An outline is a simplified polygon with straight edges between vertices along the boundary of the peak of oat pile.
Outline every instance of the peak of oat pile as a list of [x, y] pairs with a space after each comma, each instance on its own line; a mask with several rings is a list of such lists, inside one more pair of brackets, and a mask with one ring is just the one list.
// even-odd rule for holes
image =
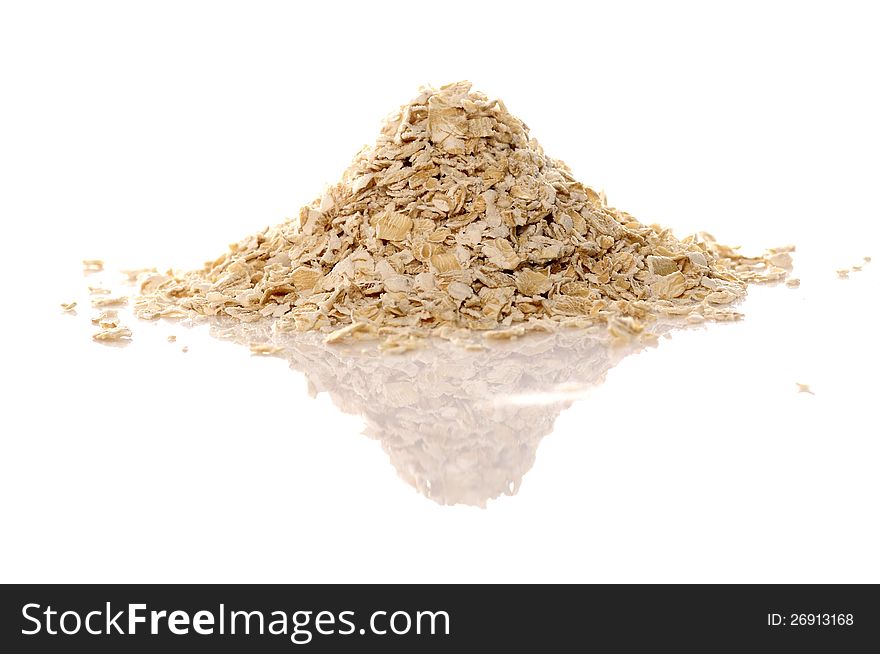
[[503, 102], [472, 90], [467, 81], [436, 88], [427, 88], [385, 121], [375, 145], [360, 152], [338, 182], [291, 220], [246, 238], [200, 270], [144, 276], [135, 310], [145, 319], [176, 315], [224, 315], [248, 322], [270, 317], [279, 331], [332, 330], [331, 341], [359, 333], [395, 336], [459, 329], [520, 333], [523, 328], [606, 323], [618, 331], [636, 333], [653, 317], [686, 316], [691, 322], [739, 317], [728, 305], [743, 297], [748, 283], [783, 279], [790, 261], [787, 247], [749, 258], [703, 234], [678, 240], [665, 228], [641, 223], [627, 213], [608, 206], [603, 195], [577, 181], [565, 163], [547, 156], [522, 121], [509, 112]]

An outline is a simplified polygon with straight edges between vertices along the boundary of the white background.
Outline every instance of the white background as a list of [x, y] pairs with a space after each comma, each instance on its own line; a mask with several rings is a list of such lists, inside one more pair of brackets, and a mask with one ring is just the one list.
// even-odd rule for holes
[[[876, 319], [880, 152], [877, 19], [867, 3], [489, 3], [175, 2], [3, 2], [0, 13], [0, 240], [3, 244], [2, 451], [0, 455], [0, 581], [582, 581], [879, 582]], [[399, 479], [378, 442], [361, 436], [362, 419], [339, 412], [325, 394], [310, 400], [303, 375], [195, 331], [169, 346], [162, 335], [171, 328], [139, 325], [128, 349], [100, 347], [89, 340], [88, 311], [62, 316], [57, 304], [77, 298], [87, 305], [80, 259], [100, 256], [112, 267], [200, 265], [240, 238], [293, 215], [338, 176], [361, 145], [374, 139], [381, 119], [426, 83], [441, 84], [467, 78], [525, 120], [550, 156], [564, 159], [585, 183], [605, 190], [614, 205], [683, 234], [702, 229], [751, 249], [794, 243], [801, 289], [757, 288], [743, 307], [745, 322], [679, 334], [609, 372], [607, 382], [559, 416], [517, 495], [490, 502], [488, 508], [437, 506]], [[845, 281], [834, 273], [867, 255], [877, 260]], [[809, 383], [816, 395], [797, 393], [795, 382]]]

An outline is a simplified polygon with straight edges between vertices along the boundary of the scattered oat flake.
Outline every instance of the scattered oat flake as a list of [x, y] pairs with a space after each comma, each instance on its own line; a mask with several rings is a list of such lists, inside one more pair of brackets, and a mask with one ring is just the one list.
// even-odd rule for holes
[[72, 301], [74, 302], [66, 303], [61, 303], [60, 305], [62, 309], [62, 311], [67, 312], [73, 312], [76, 306], [77, 306], [77, 301]]
[[91, 302], [92, 306], [96, 308], [118, 306], [124, 305], [128, 303], [128, 298], [124, 296], [119, 297], [99, 297], [93, 298]]
[[95, 295], [101, 295], [110, 294], [111, 292], [110, 290], [100, 286], [93, 286], [89, 285], [88, 288], [90, 294]]
[[839, 269], [836, 271], [839, 278], [844, 279], [848, 279], [849, 277], [850, 269]]
[[87, 259], [82, 261], [84, 272], [89, 273], [102, 271], [104, 268], [104, 261], [99, 259]]
[[810, 388], [809, 384], [805, 384], [796, 382], [797, 390], [798, 393], [806, 393], [816, 395]]
[[872, 257], [870, 256], [865, 256], [864, 255], [863, 260], [865, 263], [869, 263], [872, 261]]
[[174, 334], [167, 336], [167, 341], [170, 343], [174, 343], [177, 339], [176, 335], [172, 335]]
[[118, 326], [104, 329], [93, 335], [93, 339], [100, 342], [105, 341], [118, 341], [132, 338], [132, 334], [131, 330], [125, 327]]
[[184, 346], [181, 348], [181, 352], [183, 353], [187, 353], [189, 350], [188, 346]]
[[334, 331], [324, 338], [325, 344], [330, 344], [338, 342], [344, 339], [348, 336], [357, 332], [374, 332], [375, 330], [371, 325], [361, 322], [353, 323]]
[[801, 282], [799, 278], [791, 278], [786, 281], [786, 286], [790, 288], [795, 288], [799, 287]]
[[109, 329], [119, 327], [119, 320], [117, 311], [110, 309], [103, 311], [91, 320], [92, 324], [100, 327], [103, 329]]

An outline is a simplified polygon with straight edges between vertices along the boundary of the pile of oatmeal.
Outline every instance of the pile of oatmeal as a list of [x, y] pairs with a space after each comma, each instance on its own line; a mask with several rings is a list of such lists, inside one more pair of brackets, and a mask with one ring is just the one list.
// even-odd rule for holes
[[745, 296], [747, 283], [783, 280], [791, 262], [788, 247], [770, 251], [750, 258], [704, 234], [678, 239], [663, 227], [642, 224], [629, 214], [609, 206], [604, 196], [576, 180], [564, 162], [547, 157], [524, 123], [508, 111], [503, 102], [472, 90], [467, 81], [425, 90], [386, 120], [375, 145], [360, 151], [339, 182], [301, 211], [299, 217], [246, 238], [198, 271], [142, 274], [134, 311], [141, 319], [188, 316], [230, 316], [245, 323], [271, 319], [277, 332], [326, 330], [330, 342], [358, 335], [380, 336], [390, 340], [411, 339], [421, 335], [477, 330], [501, 338], [534, 329], [607, 324], [614, 334], [638, 334], [655, 319], [679, 315], [689, 322], [736, 319], [741, 315], [729, 306]]

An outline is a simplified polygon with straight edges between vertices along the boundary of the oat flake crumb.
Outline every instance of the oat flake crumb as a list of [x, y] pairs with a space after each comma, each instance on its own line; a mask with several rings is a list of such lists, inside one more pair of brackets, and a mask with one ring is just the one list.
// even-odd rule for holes
[[93, 335], [93, 339], [100, 342], [105, 341], [119, 341], [129, 339], [131, 338], [132, 334], [131, 330], [125, 327], [117, 326], [104, 329]]
[[108, 309], [102, 312], [91, 320], [92, 324], [98, 326], [103, 329], [111, 329], [119, 326], [119, 320], [117, 311]]
[[127, 297], [121, 296], [123, 297], [96, 297], [92, 299], [91, 303], [93, 307], [97, 308], [119, 306], [125, 305], [129, 302]]

